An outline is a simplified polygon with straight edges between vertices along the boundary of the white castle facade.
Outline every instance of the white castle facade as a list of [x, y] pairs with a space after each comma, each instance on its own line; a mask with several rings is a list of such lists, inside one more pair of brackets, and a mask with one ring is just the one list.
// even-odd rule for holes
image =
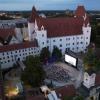
[[28, 21], [29, 38], [30, 42], [33, 38], [36, 38], [38, 42], [38, 44], [41, 50], [44, 47], [48, 47], [51, 52], [52, 52], [54, 46], [57, 46], [62, 52], [64, 54], [66, 49], [67, 50], [70, 49], [72, 51], [77, 53], [78, 52], [85, 51], [90, 42], [91, 31], [91, 27], [89, 22], [89, 18], [85, 11], [84, 7], [83, 6], [79, 6], [76, 11], [75, 16], [72, 18], [47, 18], [39, 17], [37, 13], [36, 12], [35, 8], [33, 8], [31, 17], [29, 23]]
[[36, 11], [34, 7], [33, 7], [31, 15], [29, 21], [26, 23], [21, 23], [23, 24], [18, 23], [17, 22], [16, 27], [10, 28], [12, 27], [6, 28], [0, 28], [0, 60], [2, 68], [4, 68], [11, 67], [15, 62], [18, 58], [22, 61], [24, 60], [26, 56], [31, 55], [35, 55], [39, 54], [43, 47], [48, 47], [51, 53], [53, 49], [56, 45], [61, 51], [63, 55], [67, 49], [77, 53], [78, 52], [85, 52], [85, 49], [86, 51], [88, 45], [90, 44], [91, 28], [88, 15], [87, 14], [83, 6], [78, 6], [77, 10], [75, 11], [75, 15], [74, 17], [66, 18], [68, 17], [56, 18], [48, 18], [39, 16]]

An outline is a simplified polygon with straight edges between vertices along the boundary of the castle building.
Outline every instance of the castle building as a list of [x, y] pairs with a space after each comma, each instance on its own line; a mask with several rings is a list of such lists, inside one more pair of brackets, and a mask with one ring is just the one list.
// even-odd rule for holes
[[[6, 68], [10, 67], [18, 60], [23, 61], [27, 55], [35, 55], [39, 54], [43, 47], [48, 47], [51, 53], [56, 45], [61, 51], [63, 55], [67, 49], [77, 53], [80, 52], [85, 52], [85, 51], [90, 43], [91, 29], [91, 28], [88, 15], [87, 14], [84, 7], [82, 6], [78, 6], [75, 12], [75, 13], [74, 17], [70, 17], [52, 18], [47, 18], [43, 16], [39, 16], [34, 6], [32, 9], [32, 12], [27, 24], [26, 21], [21, 22], [23, 23], [17, 22], [14, 23], [14, 27], [5, 27], [0, 27], [0, 58], [1, 66], [2, 68]], [[6, 25], [8, 26], [8, 24]]]
[[32, 41], [34, 42], [29, 42], [21, 43], [17, 44], [7, 45], [0, 47], [0, 56], [1, 68], [3, 69], [7, 68], [12, 67], [14, 63], [16, 63], [19, 59], [21, 61], [25, 60], [26, 57], [30, 55], [38, 55], [40, 51], [39, 50], [38, 46], [37, 41]]
[[34, 39], [35, 38], [37, 39], [40, 50], [44, 47], [48, 47], [51, 53], [55, 45], [56, 46], [62, 51], [62, 54], [64, 54], [66, 50], [70, 50], [77, 53], [78, 52], [83, 52], [88, 48], [86, 47], [90, 44], [91, 28], [88, 15], [87, 14], [84, 7], [82, 6], [78, 6], [78, 8], [76, 9], [74, 17], [69, 17], [71, 18], [66, 17], [56, 18], [50, 18], [42, 17], [38, 15], [35, 8], [33, 7], [29, 22], [28, 21], [29, 38], [30, 41]]

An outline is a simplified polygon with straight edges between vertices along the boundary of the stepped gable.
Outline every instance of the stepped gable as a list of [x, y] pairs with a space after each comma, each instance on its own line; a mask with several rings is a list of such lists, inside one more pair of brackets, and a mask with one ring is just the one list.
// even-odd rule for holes
[[75, 12], [75, 16], [77, 17], [81, 17], [85, 16], [86, 11], [85, 10], [84, 6], [78, 6]]
[[[84, 20], [84, 24], [86, 27], [89, 22], [89, 19], [88, 14], [87, 14], [85, 9], [84, 6], [78, 6], [75, 12], [75, 16], [79, 18], [80, 17], [82, 17]], [[84, 17], [83, 18], [83, 16], [84, 16]]]

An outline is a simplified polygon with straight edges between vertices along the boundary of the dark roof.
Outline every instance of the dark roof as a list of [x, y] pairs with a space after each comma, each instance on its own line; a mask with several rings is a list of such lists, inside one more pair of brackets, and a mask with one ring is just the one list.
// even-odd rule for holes
[[94, 74], [96, 72], [91, 68], [85, 71], [90, 75]]
[[77, 90], [79, 94], [83, 96], [84, 97], [88, 97], [90, 92], [91, 91], [82, 84]]
[[32, 42], [24, 42], [19, 44], [15, 44], [9, 45], [0, 46], [0, 53], [3, 52], [11, 51], [16, 50], [27, 48], [34, 47], [38, 47], [37, 41], [36, 40]]
[[12, 36], [15, 35], [15, 28], [0, 28], [0, 39], [1, 37], [4, 41], [7, 37], [8, 39], [8, 36]]
[[19, 28], [28, 27], [28, 24], [26, 23], [16, 23], [16, 27]]
[[99, 73], [95, 75], [97, 76], [96, 77], [95, 82], [96, 86], [100, 86], [100, 73]]
[[[64, 97], [67, 96], [71, 96], [72, 97], [76, 95], [76, 91], [74, 86], [72, 85], [67, 85], [69, 86], [64, 86], [56, 89], [55, 92], [56, 90], [57, 95], [61, 94], [61, 97], [59, 97], [63, 100]], [[27, 95], [27, 99], [25, 100], [45, 100], [45, 99], [44, 95], [40, 94], [42, 95], [33, 96], [31, 95]]]
[[33, 96], [31, 95], [27, 95], [26, 100], [45, 100], [45, 97], [42, 95]]
[[75, 96], [76, 94], [76, 90], [74, 86], [72, 85], [67, 85], [69, 86], [64, 86], [59, 88], [55, 90], [58, 95], [61, 94], [61, 98], [65, 97], [66, 96]]

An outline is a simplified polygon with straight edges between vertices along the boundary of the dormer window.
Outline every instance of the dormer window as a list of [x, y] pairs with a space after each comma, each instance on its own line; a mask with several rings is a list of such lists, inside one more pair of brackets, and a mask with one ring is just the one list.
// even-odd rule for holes
[[41, 30], [44, 30], [44, 28], [42, 24]]

